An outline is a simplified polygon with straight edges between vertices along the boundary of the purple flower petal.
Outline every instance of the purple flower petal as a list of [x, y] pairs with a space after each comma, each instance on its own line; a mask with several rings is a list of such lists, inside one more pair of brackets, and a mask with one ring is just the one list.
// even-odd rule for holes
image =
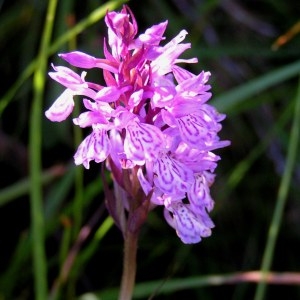
[[97, 112], [99, 112], [105, 116], [109, 118], [114, 110], [111, 107], [108, 103], [104, 102], [97, 102], [91, 101], [87, 99], [83, 99], [84, 106], [89, 110]]
[[53, 66], [53, 67], [56, 72], [49, 72], [50, 77], [66, 87], [69, 88], [73, 89], [77, 87], [77, 86], [84, 85], [84, 83], [87, 88], [87, 85], [84, 80], [85, 74], [86, 74], [84, 71], [82, 76], [80, 76], [72, 70], [69, 68], [62, 66]]
[[124, 144], [120, 134], [118, 130], [114, 129], [110, 130], [110, 138], [111, 146], [110, 157], [112, 160], [115, 166], [122, 172], [121, 168], [122, 169], [131, 169], [136, 165], [129, 159], [128, 159], [124, 151]]
[[137, 176], [138, 178], [142, 188], [146, 196], [147, 195], [153, 190], [153, 187], [145, 177], [143, 173], [142, 168], [139, 168], [137, 172]]
[[141, 34], [134, 42], [135, 46], [140, 47], [145, 44], [148, 45], [158, 45], [163, 38], [163, 35], [166, 29], [168, 22], [169, 21], [166, 21], [159, 24], [155, 25], [154, 25], [146, 30], [145, 33]]
[[211, 235], [211, 230], [214, 226], [208, 215], [204, 215], [196, 214], [190, 209], [189, 205], [186, 205], [180, 202], [171, 203], [165, 210], [164, 214], [167, 221], [176, 231], [177, 234], [184, 244], [192, 244], [200, 242], [202, 237], [207, 237]]
[[185, 143], [181, 142], [178, 146], [174, 151], [174, 156], [177, 160], [181, 162], [191, 169], [192, 169], [194, 173], [200, 173], [206, 171], [214, 172], [215, 168], [217, 167], [217, 163], [216, 162], [220, 160], [220, 157], [211, 152], [197, 149], [191, 147]]
[[141, 101], [143, 99], [143, 95], [144, 91], [142, 89], [137, 91], [133, 93], [132, 93], [128, 101], [128, 106], [132, 108], [136, 107]]
[[96, 67], [97, 61], [98, 60], [94, 57], [82, 52], [78, 51], [76, 51], [72, 52], [59, 54], [60, 57], [72, 65], [76, 67], [89, 69], [92, 68]]
[[212, 178], [210, 178], [210, 182], [208, 182], [205, 175], [203, 174], [198, 174], [196, 175], [195, 176], [195, 180], [191, 188], [188, 192], [188, 198], [192, 207], [194, 211], [200, 212], [203, 211], [204, 206], [209, 212], [213, 209], [214, 205], [214, 201], [211, 197], [209, 188], [212, 183]]
[[183, 81], [179, 82], [178, 89], [179, 92], [183, 92], [187, 91], [192, 92], [196, 94], [202, 94], [207, 91], [210, 90], [211, 86], [206, 84], [209, 79], [210, 75], [211, 75], [210, 72], [206, 72], [202, 71], [198, 76], [194, 76]]
[[198, 148], [203, 146], [206, 139], [210, 139], [211, 141], [210, 135], [213, 133], [208, 132], [208, 131], [207, 127], [203, 123], [200, 117], [194, 114], [190, 114], [177, 119], [178, 126], [183, 140], [184, 141], [193, 147]]
[[72, 113], [74, 106], [74, 102], [73, 97], [74, 93], [69, 89], [66, 89], [57, 99], [52, 105], [45, 113], [46, 117], [51, 121], [60, 122], [64, 120]]
[[[107, 13], [105, 17], [105, 21], [107, 25], [108, 29], [108, 42], [112, 50], [112, 55], [116, 58], [125, 57], [128, 52], [128, 46], [132, 43], [137, 32], [137, 25], [134, 16], [128, 7], [124, 6], [121, 13], [111, 12]], [[129, 22], [131, 18], [132, 22]]]
[[162, 132], [156, 127], [152, 125], [148, 124], [141, 123], [133, 120], [134, 121], [129, 122], [126, 129], [126, 136], [124, 142], [124, 150], [128, 158], [135, 162], [136, 164], [141, 165], [145, 164], [145, 160], [152, 160], [156, 159], [157, 155], [164, 145], [164, 140]]
[[93, 132], [82, 141], [77, 150], [74, 156], [74, 160], [76, 165], [83, 164], [85, 168], [89, 169], [89, 164], [93, 159], [97, 163], [101, 162], [105, 160], [109, 154], [111, 146], [106, 130], [101, 129], [97, 128], [94, 128]]
[[184, 81], [195, 76], [194, 74], [183, 68], [179, 66], [175, 65], [172, 68], [173, 74], [176, 80], [179, 84], [183, 81]]
[[98, 92], [95, 97], [95, 101], [113, 102], [117, 101], [119, 98], [121, 93], [120, 92], [118, 88], [114, 86], [109, 86], [111, 87], [105, 87]]
[[154, 92], [152, 99], [152, 103], [153, 103], [155, 107], [163, 107], [168, 106], [171, 101], [173, 100], [176, 93], [175, 88], [171, 86], [157, 86], [159, 87], [155, 87]]
[[178, 56], [191, 47], [190, 44], [182, 44], [178, 45], [173, 45], [172, 47], [165, 49], [166, 50], [151, 63], [153, 74], [156, 76], [162, 76], [167, 74], [171, 72], [176, 60]]
[[154, 184], [165, 193], [168, 194], [185, 193], [190, 187], [194, 179], [192, 170], [191, 170], [182, 163], [172, 158], [166, 154], [161, 154], [153, 164]]
[[82, 128], [86, 128], [85, 127], [91, 126], [94, 124], [108, 124], [108, 122], [104, 116], [99, 112], [93, 112], [90, 111], [80, 114], [78, 118], [74, 118], [73, 120], [73, 124], [78, 125]]

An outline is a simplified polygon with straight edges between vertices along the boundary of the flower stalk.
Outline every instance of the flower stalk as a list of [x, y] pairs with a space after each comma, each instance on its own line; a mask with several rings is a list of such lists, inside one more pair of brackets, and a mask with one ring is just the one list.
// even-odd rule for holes
[[137, 263], [136, 262], [138, 242], [138, 232], [131, 232], [129, 229], [124, 236], [123, 271], [120, 290], [119, 296], [119, 300], [131, 300], [135, 283], [136, 271], [136, 267]]

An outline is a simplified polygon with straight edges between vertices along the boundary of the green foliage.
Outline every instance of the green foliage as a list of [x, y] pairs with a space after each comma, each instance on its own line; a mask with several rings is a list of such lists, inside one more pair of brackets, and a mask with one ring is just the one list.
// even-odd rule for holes
[[[232, 145], [218, 152], [222, 157], [212, 191], [216, 204], [212, 217], [216, 225], [212, 236], [193, 246], [183, 245], [165, 222], [160, 209], [152, 211], [139, 239], [137, 283], [134, 299], [219, 299], [221, 294], [223, 299], [273, 299], [277, 293], [288, 293], [291, 300], [300, 297], [299, 281], [300, 221], [299, 186], [300, 174], [298, 142], [300, 123], [300, 63], [299, 56], [300, 38], [298, 26], [299, 6], [293, 1], [217, 1], [213, 0], [195, 1], [155, 0], [130, 0], [128, 4], [136, 16], [141, 32], [151, 25], [168, 19], [169, 23], [166, 34], [169, 39], [184, 28], [189, 32], [187, 40], [193, 44], [188, 57], [198, 57], [199, 63], [190, 67], [192, 72], [199, 73], [202, 69], [210, 71], [213, 95], [212, 103], [228, 117], [223, 123], [222, 138], [231, 140]], [[23, 1], [5, 1], [0, 4], [1, 93], [0, 98], [0, 255], [0, 300], [21, 299], [78, 299], [83, 300], [116, 299], [121, 276], [122, 260], [122, 236], [106, 212], [99, 165], [93, 164], [89, 171], [73, 165], [72, 157], [76, 147], [86, 133], [74, 129], [69, 119], [62, 124], [51, 123], [44, 118], [44, 112], [62, 90], [46, 76], [52, 62], [61, 63], [55, 53], [77, 49], [101, 57], [101, 45], [106, 34], [103, 19], [106, 11], [119, 9], [124, 1], [56, 1], [38, 1], [28, 0]], [[275, 272], [278, 280], [267, 285], [259, 276], [266, 280], [269, 271]], [[281, 34], [289, 38], [283, 45], [274, 43]]]

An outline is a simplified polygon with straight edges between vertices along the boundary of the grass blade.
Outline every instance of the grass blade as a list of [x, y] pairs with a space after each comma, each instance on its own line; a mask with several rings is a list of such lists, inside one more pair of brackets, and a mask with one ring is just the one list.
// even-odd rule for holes
[[[294, 118], [288, 148], [286, 163], [283, 176], [280, 185], [279, 189], [275, 208], [269, 229], [267, 242], [264, 253], [261, 267], [261, 271], [265, 274], [269, 271], [271, 266], [275, 249], [275, 246], [282, 218], [284, 208], [287, 198], [294, 168], [297, 155], [297, 151], [298, 147], [300, 130], [300, 82], [299, 80], [298, 90], [294, 114]], [[266, 280], [261, 280], [257, 288], [255, 296], [255, 300], [259, 300], [263, 299], [265, 294], [266, 288]]]
[[53, 26], [56, 8], [57, 4], [57, 0], [49, 0], [48, 5], [46, 19], [39, 52], [37, 60], [38, 64], [33, 79], [33, 88], [34, 96], [30, 121], [29, 144], [30, 166], [30, 195], [31, 217], [31, 230], [34, 237], [33, 240], [33, 255], [34, 277], [34, 287], [35, 299], [40, 300], [46, 299], [47, 293], [47, 263], [45, 251], [45, 232], [44, 217], [41, 174], [42, 174], [41, 159], [41, 131], [42, 105], [45, 83], [45, 77], [48, 57], [47, 52], [50, 42]]

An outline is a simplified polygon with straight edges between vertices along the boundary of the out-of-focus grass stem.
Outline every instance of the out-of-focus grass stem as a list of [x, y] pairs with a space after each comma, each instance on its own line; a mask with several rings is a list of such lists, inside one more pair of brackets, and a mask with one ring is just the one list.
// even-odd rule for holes
[[[299, 142], [300, 126], [300, 81], [299, 79], [298, 92], [296, 98], [295, 105], [294, 116], [288, 148], [286, 163], [282, 179], [280, 185], [279, 189], [275, 208], [269, 229], [267, 241], [262, 261], [261, 270], [263, 274], [267, 274], [270, 270], [273, 258], [276, 243], [284, 209], [288, 194], [293, 172], [297, 155], [297, 151]], [[257, 287], [255, 296], [255, 300], [263, 300], [266, 290], [267, 283], [264, 279], [260, 281]]]
[[41, 147], [41, 135], [42, 105], [45, 83], [45, 76], [47, 63], [48, 53], [53, 26], [56, 8], [57, 4], [57, 0], [49, 0], [44, 28], [37, 60], [36, 68], [34, 72], [33, 81], [33, 101], [30, 119], [29, 140], [29, 155], [30, 161], [29, 165], [30, 169], [30, 194], [31, 216], [31, 229], [33, 236], [33, 242], [32, 246], [33, 253], [34, 279], [34, 292], [36, 300], [43, 300], [47, 298], [47, 263], [45, 251], [45, 229], [43, 207], [42, 182]]

